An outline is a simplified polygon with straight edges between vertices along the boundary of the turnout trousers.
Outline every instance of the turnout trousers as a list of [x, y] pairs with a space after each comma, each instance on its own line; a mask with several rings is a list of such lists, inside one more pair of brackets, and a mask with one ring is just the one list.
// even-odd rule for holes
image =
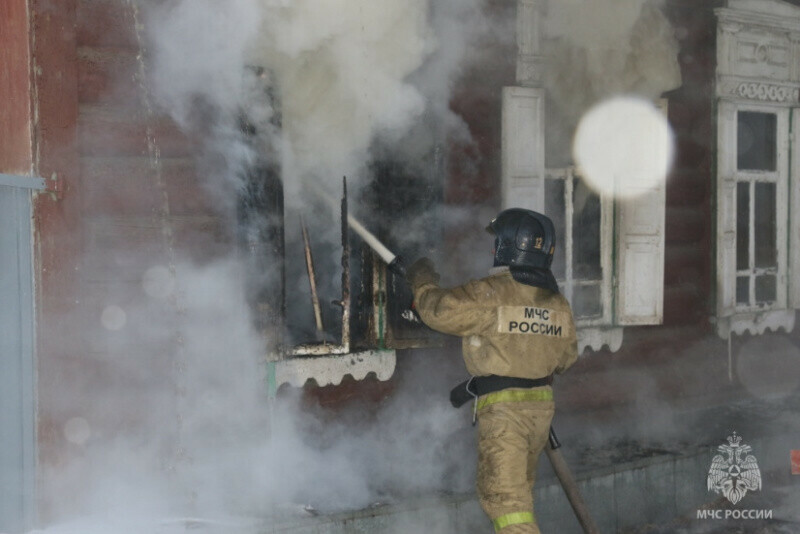
[[482, 508], [492, 520], [496, 532], [502, 534], [540, 534], [534, 513], [533, 500], [533, 489], [538, 458], [548, 441], [549, 430], [554, 411], [551, 388], [531, 390], [506, 390], [482, 396], [478, 400], [478, 460], [476, 489]]

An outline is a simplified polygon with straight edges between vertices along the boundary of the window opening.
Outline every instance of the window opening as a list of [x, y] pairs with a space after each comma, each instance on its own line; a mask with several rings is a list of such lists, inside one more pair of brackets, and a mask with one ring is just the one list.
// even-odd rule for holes
[[[358, 214], [381, 241], [407, 261], [431, 254], [440, 247], [443, 232], [441, 206], [443, 197], [442, 184], [443, 164], [438, 146], [424, 152], [415, 166], [396, 157], [385, 147], [376, 146], [374, 150], [377, 157], [370, 166], [371, 179], [359, 200], [359, 206], [368, 208], [363, 212]], [[373, 333], [366, 336], [371, 344], [399, 348], [426, 346], [440, 343], [442, 336], [421, 323], [411, 310], [413, 295], [407, 282], [386, 269], [382, 260], [357, 238], [353, 246], [362, 250], [363, 261], [362, 280], [372, 280], [372, 292], [365, 290], [372, 302], [359, 308], [365, 312], [373, 312], [371, 319], [362, 321]]]
[[749, 111], [738, 111], [737, 145], [737, 167], [741, 170], [753, 170], [776, 171], [776, 133], [777, 129], [776, 124], [777, 118], [775, 114]]
[[778, 295], [777, 282], [778, 271], [777, 238], [777, 184], [778, 176], [776, 171], [777, 149], [777, 118], [775, 114], [740, 110], [737, 114], [737, 167], [736, 202], [736, 307], [747, 308], [768, 306], [776, 303]]
[[249, 167], [242, 170], [242, 183], [237, 204], [237, 239], [245, 270], [247, 296], [258, 329], [267, 339], [270, 352], [276, 360], [295, 358], [350, 354], [354, 352], [428, 345], [439, 337], [415, 318], [411, 310], [412, 296], [406, 282], [385, 270], [385, 265], [360, 238], [352, 238], [346, 219], [349, 211], [391, 248], [412, 258], [423, 255], [441, 241], [440, 215], [435, 208], [441, 201], [442, 163], [438, 144], [421, 156], [414, 167], [392, 157], [391, 151], [375, 149], [375, 159], [368, 171], [369, 186], [357, 188], [356, 194], [348, 198], [346, 177], [342, 179], [342, 195], [305, 191], [302, 204], [285, 202], [280, 150], [274, 144], [275, 134], [282, 128], [279, 99], [265, 70], [255, 66], [250, 72], [255, 79], [252, 97], [276, 111], [267, 122], [253, 123], [244, 109], [239, 126], [245, 140], [255, 155]]
[[606, 234], [610, 229], [603, 219], [604, 202], [600, 196], [587, 187], [583, 180], [570, 168], [548, 170], [545, 185], [546, 213], [553, 221], [556, 228], [557, 245], [552, 269], [564, 295], [571, 302], [576, 319], [581, 324], [595, 324], [609, 320], [609, 301], [610, 284], [604, 278], [604, 257], [609, 253], [604, 251], [604, 244], [609, 242]]

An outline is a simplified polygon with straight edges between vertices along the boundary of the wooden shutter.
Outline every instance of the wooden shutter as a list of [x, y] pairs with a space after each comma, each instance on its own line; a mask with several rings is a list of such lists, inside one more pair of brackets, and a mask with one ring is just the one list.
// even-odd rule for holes
[[734, 104], [720, 101], [718, 110], [717, 173], [717, 240], [716, 247], [717, 313], [720, 318], [734, 314], [736, 302], [736, 163], [737, 137], [737, 110]]
[[617, 259], [618, 265], [616, 309], [617, 324], [628, 325], [661, 324], [663, 318], [664, 253], [665, 187], [662, 181], [658, 186], [647, 190], [634, 198], [619, 201], [617, 215]]
[[516, 87], [505, 87], [503, 91], [502, 114], [502, 208], [518, 207], [530, 209], [540, 212], [544, 212], [544, 91], [538, 88]]
[[[618, 200], [616, 222], [617, 236], [616, 323], [622, 325], [639, 325], [662, 324], [663, 318], [665, 223], [665, 181], [659, 181], [654, 186], [642, 187], [640, 192], [632, 197]], [[660, 104], [663, 111], [666, 115], [666, 100], [662, 100]]]

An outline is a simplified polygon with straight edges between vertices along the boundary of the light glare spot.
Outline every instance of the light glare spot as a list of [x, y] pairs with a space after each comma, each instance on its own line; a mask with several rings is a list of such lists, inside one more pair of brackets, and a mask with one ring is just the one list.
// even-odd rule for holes
[[104, 328], [116, 331], [120, 330], [125, 326], [127, 319], [125, 311], [117, 305], [110, 305], [104, 309], [101, 315], [101, 322]]
[[86, 443], [91, 435], [91, 431], [89, 423], [83, 417], [77, 417], [69, 419], [65, 424], [63, 430], [66, 438], [69, 442], [79, 445], [82, 445]]
[[582, 117], [577, 128], [573, 145], [573, 154], [581, 174], [592, 189], [601, 194], [622, 198], [635, 197], [649, 192], [667, 177], [673, 159], [674, 145], [672, 133], [664, 114], [650, 102], [636, 97], [616, 97], [605, 101], [592, 108]]

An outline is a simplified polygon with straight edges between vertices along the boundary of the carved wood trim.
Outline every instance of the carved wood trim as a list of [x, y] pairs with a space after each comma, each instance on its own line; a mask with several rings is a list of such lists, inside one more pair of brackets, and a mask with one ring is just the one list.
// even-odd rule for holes
[[767, 102], [794, 103], [800, 101], [800, 88], [791, 86], [753, 82], [740, 82], [736, 88], [734, 94], [742, 98]]

